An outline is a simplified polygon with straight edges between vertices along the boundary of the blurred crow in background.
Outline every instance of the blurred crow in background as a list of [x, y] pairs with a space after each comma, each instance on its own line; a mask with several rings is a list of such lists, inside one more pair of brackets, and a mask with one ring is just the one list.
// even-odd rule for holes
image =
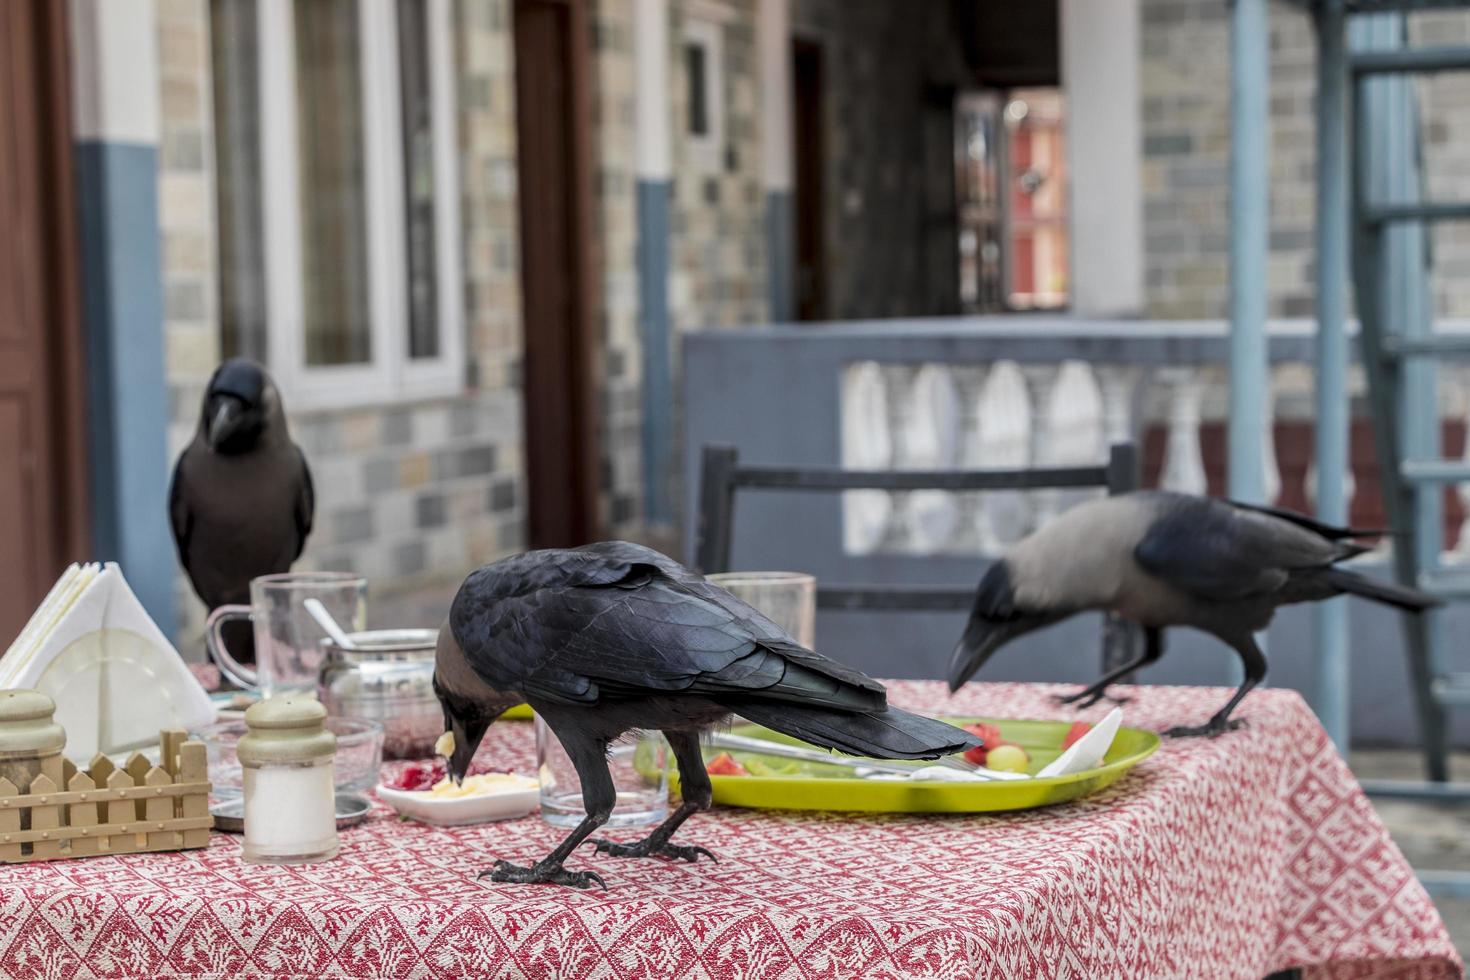
[[1113, 682], [1163, 655], [1162, 628], [1188, 625], [1218, 637], [1237, 651], [1244, 667], [1244, 681], [1222, 709], [1204, 725], [1175, 727], [1167, 735], [1214, 735], [1239, 725], [1228, 718], [1243, 696], [1266, 675], [1266, 661], [1252, 634], [1267, 627], [1278, 606], [1352, 594], [1418, 613], [1439, 603], [1433, 597], [1409, 588], [1374, 580], [1338, 566], [1339, 562], [1370, 550], [1354, 541], [1383, 533], [1328, 526], [1291, 511], [1161, 491], [1142, 491], [1084, 503], [1070, 509], [1009, 549], [982, 577], [964, 634], [953, 652], [949, 672], [950, 688], [957, 691], [1005, 642], [1088, 610], [1110, 611], [1145, 628], [1145, 650], [1066, 701], [1095, 702]]
[[[169, 503], [170, 521], [181, 564], [198, 596], [210, 610], [224, 604], [249, 603], [250, 579], [263, 575], [287, 572], [300, 555], [313, 524], [314, 496], [311, 474], [301, 450], [291, 441], [279, 393], [262, 366], [238, 357], [220, 364], [208, 384], [196, 434], [179, 458], [173, 473]], [[240, 660], [253, 660], [253, 638], [248, 622], [240, 630], [226, 633], [227, 646]]]
[[610, 743], [632, 729], [663, 731], [678, 763], [683, 804], [645, 839], [633, 844], [596, 840], [597, 850], [619, 856], [696, 859], [705, 849], [671, 844], [668, 839], [690, 814], [711, 805], [711, 786], [698, 742], [700, 733], [734, 714], [810, 743], [855, 755], [896, 759], [930, 759], [972, 748], [979, 740], [950, 725], [888, 707], [883, 686], [857, 671], [804, 648], [752, 607], [654, 550], [624, 542], [606, 542], [569, 550], [534, 551], [485, 566], [469, 575], [456, 596], [438, 643], [435, 683], [447, 730], [436, 750], [447, 756], [450, 776], [461, 780], [489, 724], [506, 708], [526, 700], [554, 731], [578, 770], [587, 816], [552, 854], [529, 868], [499, 861], [485, 874], [499, 882], [545, 882], [581, 887], [604, 883], [594, 872], [566, 870], [562, 862], [609, 817], [616, 795], [606, 759]]

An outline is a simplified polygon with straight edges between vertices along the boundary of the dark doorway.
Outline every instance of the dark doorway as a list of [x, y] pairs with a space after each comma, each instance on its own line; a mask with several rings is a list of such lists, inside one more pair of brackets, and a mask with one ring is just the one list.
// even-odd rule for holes
[[72, 165], [66, 3], [0, 3], [0, 227], [6, 230], [0, 237], [0, 526], [6, 529], [4, 546], [0, 546], [0, 647], [7, 646], [69, 560], [86, 557], [87, 512], [82, 419], [81, 360]]
[[824, 172], [825, 168], [825, 122], [823, 106], [823, 59], [820, 43], [796, 38], [793, 45], [794, 205], [796, 249], [796, 319], [817, 320], [826, 317]]
[[515, 0], [514, 13], [521, 261], [524, 347], [523, 378], [530, 545], [536, 548], [580, 545], [599, 538], [597, 408], [598, 392], [595, 290], [593, 279], [591, 212], [592, 175], [589, 100], [590, 55], [586, 0]]

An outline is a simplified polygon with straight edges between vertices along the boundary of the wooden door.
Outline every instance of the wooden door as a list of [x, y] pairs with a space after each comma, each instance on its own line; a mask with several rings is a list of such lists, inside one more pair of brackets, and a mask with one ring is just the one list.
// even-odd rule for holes
[[83, 472], [81, 377], [71, 160], [70, 106], [67, 86], [69, 69], [64, 2], [0, 2], [0, 452], [0, 651], [6, 648], [69, 559], [86, 558], [86, 499]]
[[592, 246], [588, 23], [585, 0], [516, 0], [514, 11], [522, 300], [524, 343], [523, 379], [530, 544], [536, 548], [584, 544], [598, 537], [599, 450], [596, 425], [599, 390]]
[[823, 74], [822, 51], [819, 43], [796, 38], [793, 43], [794, 209], [796, 248], [796, 319], [817, 320], [827, 317], [825, 263], [825, 122], [823, 108]]

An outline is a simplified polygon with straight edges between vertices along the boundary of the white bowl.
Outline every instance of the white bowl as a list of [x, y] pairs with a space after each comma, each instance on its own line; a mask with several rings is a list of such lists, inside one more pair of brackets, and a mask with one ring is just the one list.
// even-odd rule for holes
[[375, 790], [378, 798], [404, 816], [435, 826], [458, 826], [518, 818], [534, 812], [539, 806], [540, 789], [536, 784], [527, 788], [456, 798], [433, 797], [426, 791], [405, 791], [379, 784]]

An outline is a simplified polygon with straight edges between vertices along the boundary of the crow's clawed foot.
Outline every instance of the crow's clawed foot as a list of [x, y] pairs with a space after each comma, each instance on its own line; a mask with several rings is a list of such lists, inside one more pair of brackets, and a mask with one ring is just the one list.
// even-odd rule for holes
[[605, 853], [618, 857], [662, 857], [676, 860], [680, 859], [693, 863], [702, 855], [718, 864], [718, 859], [708, 850], [702, 847], [671, 844], [667, 842], [655, 843], [650, 839], [629, 843], [616, 842], [604, 839], [596, 839], [592, 841], [598, 853]]
[[590, 871], [569, 871], [559, 863], [551, 864], [540, 862], [530, 867], [519, 866], [504, 860], [497, 860], [493, 866], [477, 876], [482, 879], [488, 877], [493, 881], [501, 883], [554, 884], [583, 889], [596, 885], [606, 889], [606, 884], [597, 873]]
[[1236, 730], [1247, 726], [1246, 719], [1219, 720], [1212, 719], [1205, 724], [1198, 726], [1177, 726], [1166, 730], [1163, 734], [1167, 737], [1175, 738], [1204, 736], [1215, 737], [1226, 732]]

